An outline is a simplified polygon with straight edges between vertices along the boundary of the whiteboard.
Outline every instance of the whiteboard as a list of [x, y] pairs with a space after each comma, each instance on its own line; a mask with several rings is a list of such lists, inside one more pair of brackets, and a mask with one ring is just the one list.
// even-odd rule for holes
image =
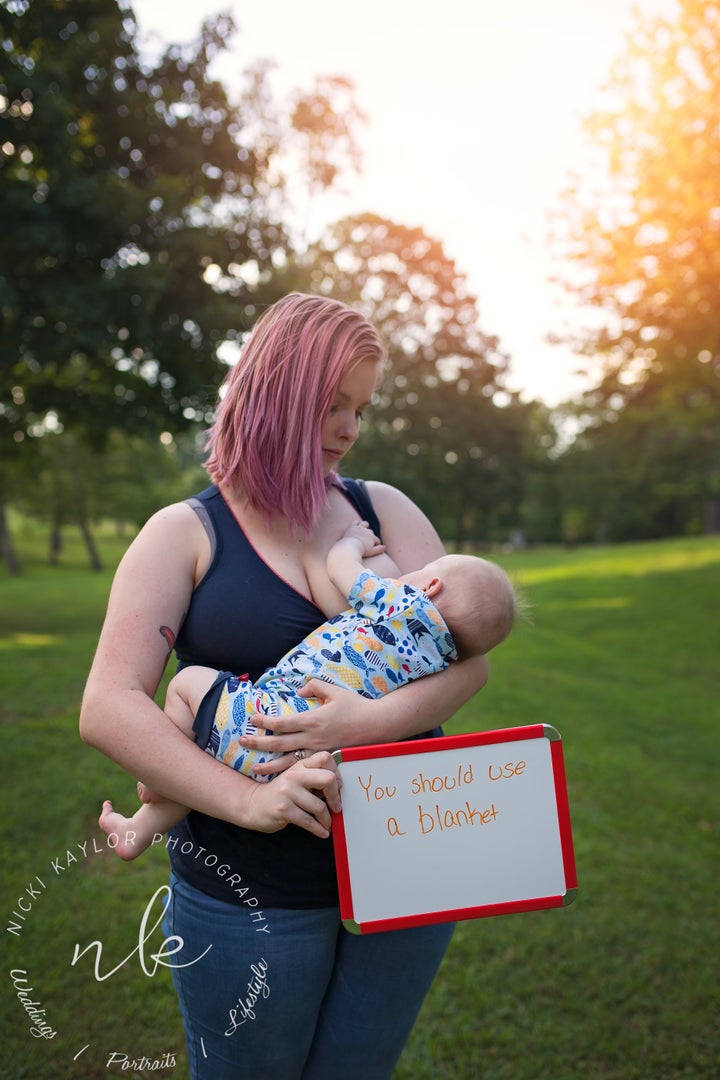
[[561, 737], [554, 727], [540, 724], [487, 732], [343, 749], [334, 753], [341, 779], [342, 810], [333, 816], [332, 834], [337, 868], [341, 915], [344, 925], [355, 934], [567, 905], [575, 898], [577, 884]]

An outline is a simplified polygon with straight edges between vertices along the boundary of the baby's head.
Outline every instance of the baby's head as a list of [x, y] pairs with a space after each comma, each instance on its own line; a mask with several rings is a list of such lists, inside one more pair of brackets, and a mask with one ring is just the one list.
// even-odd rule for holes
[[485, 654], [504, 640], [512, 628], [518, 609], [518, 599], [510, 580], [499, 566], [482, 558], [464, 555], [447, 555], [434, 560], [418, 571], [403, 576], [402, 580], [422, 590], [433, 602], [445, 621], [452, 635], [461, 659], [474, 655]]

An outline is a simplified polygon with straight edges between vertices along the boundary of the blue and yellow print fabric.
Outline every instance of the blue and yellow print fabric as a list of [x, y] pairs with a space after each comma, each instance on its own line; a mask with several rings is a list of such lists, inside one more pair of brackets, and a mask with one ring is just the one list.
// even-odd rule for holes
[[212, 741], [214, 755], [243, 773], [254, 776], [250, 770], [255, 763], [273, 758], [272, 754], [260, 754], [238, 745], [239, 735], [263, 733], [273, 726], [268, 718], [300, 712], [317, 705], [317, 700], [298, 697], [298, 692], [310, 678], [318, 678], [370, 698], [379, 697], [415, 679], [442, 670], [458, 657], [454, 643], [442, 616], [422, 592], [409, 585], [363, 571], [348, 596], [351, 608], [322, 624], [255, 682], [230, 677], [217, 705]]

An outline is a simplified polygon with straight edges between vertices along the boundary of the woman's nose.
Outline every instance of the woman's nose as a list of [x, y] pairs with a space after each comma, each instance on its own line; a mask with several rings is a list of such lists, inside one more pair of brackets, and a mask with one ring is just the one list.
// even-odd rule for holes
[[346, 413], [341, 417], [339, 431], [340, 436], [345, 439], [354, 442], [357, 438], [359, 430], [359, 422], [357, 416], [350, 413]]

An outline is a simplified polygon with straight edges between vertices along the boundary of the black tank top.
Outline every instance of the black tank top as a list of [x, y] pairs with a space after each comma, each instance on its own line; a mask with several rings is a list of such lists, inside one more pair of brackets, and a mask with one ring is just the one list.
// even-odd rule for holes
[[[250, 543], [218, 489], [213, 485], [190, 501], [205, 522], [214, 550], [208, 570], [192, 595], [189, 610], [177, 637], [176, 651], [180, 666], [200, 664], [248, 675], [253, 680], [326, 619], [321, 610], [268, 567]], [[333, 906], [338, 902], [332, 841], [317, 838], [293, 825], [271, 835], [244, 829], [193, 811], [169, 833], [168, 846], [173, 870], [192, 885], [220, 900], [242, 903], [253, 897], [261, 907], [310, 908]], [[362, 482], [343, 478], [341, 490], [379, 537], [381, 527]], [[243, 880], [229, 889], [227, 882], [232, 873]]]

